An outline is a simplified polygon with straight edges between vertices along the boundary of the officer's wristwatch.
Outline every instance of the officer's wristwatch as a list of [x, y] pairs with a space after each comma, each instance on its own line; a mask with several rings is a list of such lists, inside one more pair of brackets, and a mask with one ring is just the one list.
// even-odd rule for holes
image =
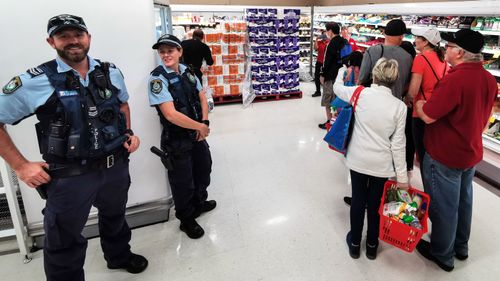
[[132, 129], [126, 129], [124, 133], [130, 135], [128, 136], [133, 136], [134, 135], [134, 131], [133, 133]]
[[207, 125], [208, 128], [210, 124], [210, 121], [208, 120], [202, 120], [202, 124], [203, 122], [206, 126]]

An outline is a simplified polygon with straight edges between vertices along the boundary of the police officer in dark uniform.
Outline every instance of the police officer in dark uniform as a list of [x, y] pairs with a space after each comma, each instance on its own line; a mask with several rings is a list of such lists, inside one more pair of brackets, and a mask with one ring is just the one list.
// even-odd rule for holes
[[[125, 219], [125, 210], [130, 182], [128, 156], [138, 148], [140, 140], [130, 129], [130, 110], [127, 102], [128, 94], [121, 72], [112, 64], [93, 59], [87, 55], [90, 45], [90, 35], [82, 18], [71, 15], [59, 15], [49, 19], [47, 43], [57, 51], [58, 57], [15, 77], [4, 86], [0, 98], [0, 154], [12, 168], [20, 179], [32, 188], [36, 188], [47, 201], [43, 211], [45, 237], [44, 250], [44, 266], [47, 280], [52, 281], [84, 280], [84, 264], [87, 241], [81, 234], [92, 206], [99, 210], [99, 229], [104, 257], [110, 269], [124, 269], [132, 273], [142, 272], [149, 264], [144, 257], [131, 252], [130, 247], [131, 232]], [[41, 153], [45, 162], [30, 162], [18, 151], [5, 129], [4, 124], [16, 124], [35, 113], [39, 121], [35, 126]]]
[[213, 210], [216, 206], [216, 200], [207, 200], [208, 195], [207, 188], [210, 183], [210, 177], [212, 162], [208, 144], [205, 139], [209, 136], [208, 106], [206, 97], [199, 81], [191, 70], [184, 65], [179, 63], [182, 53], [181, 41], [176, 37], [168, 34], [160, 37], [157, 42], [152, 48], [157, 50], [163, 64], [152, 70], [149, 82], [149, 95], [150, 105], [156, 108], [163, 128], [161, 138], [161, 147], [167, 154], [170, 165], [163, 161], [168, 171], [168, 175], [176, 210], [176, 217], [181, 221], [180, 228], [192, 239], [203, 237], [204, 231], [195, 219], [202, 213]]

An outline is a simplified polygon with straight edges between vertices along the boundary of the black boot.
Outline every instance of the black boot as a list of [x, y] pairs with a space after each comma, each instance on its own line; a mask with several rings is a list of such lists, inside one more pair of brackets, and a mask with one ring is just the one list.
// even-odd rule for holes
[[347, 236], [346, 237], [346, 242], [348, 246], [349, 250], [349, 253], [352, 259], [358, 259], [360, 256], [360, 245], [354, 245], [352, 242], [351, 232], [348, 232]]
[[208, 200], [204, 202], [201, 207], [196, 210], [194, 217], [197, 218], [203, 213], [208, 212], [216, 208], [217, 204], [215, 200]]
[[321, 92], [314, 92], [316, 93], [312, 94], [312, 97], [317, 97], [321, 96]]
[[131, 253], [131, 255], [127, 261], [122, 264], [118, 265], [112, 265], [108, 264], [107, 267], [110, 269], [124, 269], [128, 271], [130, 273], [136, 274], [141, 272], [145, 270], [148, 266], [148, 262], [146, 258], [140, 255], [135, 254]]
[[374, 245], [372, 245], [368, 243], [366, 243], [366, 254], [367, 258], [372, 260], [376, 259], [377, 255], [378, 245], [378, 243]]
[[192, 238], [193, 239], [197, 239], [203, 236], [204, 235], [204, 231], [202, 227], [198, 224], [194, 218], [190, 218], [192, 219], [181, 220], [180, 229], [182, 231], [186, 233], [188, 237]]

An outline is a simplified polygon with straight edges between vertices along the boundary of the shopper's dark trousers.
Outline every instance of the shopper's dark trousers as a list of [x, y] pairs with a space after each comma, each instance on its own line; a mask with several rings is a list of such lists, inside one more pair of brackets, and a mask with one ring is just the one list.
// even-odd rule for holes
[[352, 202], [350, 210], [351, 233], [352, 237], [352, 244], [359, 245], [361, 240], [365, 214], [365, 207], [366, 207], [368, 227], [367, 228], [367, 243], [371, 245], [378, 245], [379, 223], [379, 216], [378, 211], [383, 191], [384, 185], [388, 178], [381, 178], [367, 175], [351, 170], [350, 169], [352, 189]]
[[44, 220], [45, 241], [44, 250], [44, 265], [47, 281], [84, 281], [83, 267], [85, 259], [87, 244], [87, 239], [81, 235], [92, 205], [98, 209], [99, 229], [101, 244], [105, 259], [109, 265], [119, 265], [128, 260], [131, 253], [129, 243], [131, 236], [131, 232], [125, 218], [125, 211], [130, 183], [128, 164], [121, 162], [108, 169], [94, 171], [78, 176], [63, 178], [53, 178], [47, 190], [48, 197], [44, 211]]
[[407, 171], [412, 171], [413, 169], [414, 163], [415, 147], [412, 126], [413, 117], [412, 116], [412, 112], [411, 108], [408, 108], [407, 113], [406, 123], [405, 125], [406, 147], [406, 153]]
[[176, 211], [176, 217], [181, 220], [192, 218], [196, 210], [199, 209], [206, 200], [208, 196], [207, 189], [210, 183], [210, 177], [212, 162], [211, 155], [207, 141], [195, 142], [192, 149], [186, 152], [182, 153], [173, 154], [173, 163], [174, 169], [168, 171], [168, 175]]
[[321, 93], [320, 75], [321, 69], [323, 65], [324, 64], [320, 62], [316, 62], [315, 67], [314, 78], [316, 89], [316, 93]]

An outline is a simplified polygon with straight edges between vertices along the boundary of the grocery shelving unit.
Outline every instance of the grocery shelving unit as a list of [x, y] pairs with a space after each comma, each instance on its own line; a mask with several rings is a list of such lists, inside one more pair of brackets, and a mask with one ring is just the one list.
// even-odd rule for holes
[[[391, 17], [401, 17], [406, 22], [410, 21], [412, 16], [459, 16], [482, 17], [498, 17], [500, 13], [500, 6], [498, 1], [481, 1], [480, 5], [475, 1], [460, 1], [458, 2], [433, 2], [413, 4], [383, 4], [325, 7], [315, 7], [316, 14], [313, 21], [315, 29], [320, 30], [325, 22], [333, 21], [338, 23], [357, 27], [358, 32], [353, 32], [353, 37], [356, 41], [356, 36], [364, 36], [372, 39], [368, 42], [356, 42], [359, 47], [368, 48], [383, 36], [381, 31], [373, 32], [365, 32], [369, 30], [379, 30], [385, 27], [387, 21], [387, 15], [392, 15]], [[496, 186], [500, 186], [500, 133], [492, 134], [491, 131], [489, 135], [483, 134], [483, 142], [485, 150], [483, 160], [477, 167], [478, 174], [482, 175], [485, 179]], [[487, 45], [482, 52], [485, 58], [492, 62], [487, 70], [500, 82], [500, 74], [498, 58], [500, 57], [500, 27], [495, 30], [479, 30], [487, 39]], [[440, 32], [455, 32], [460, 29], [453, 27], [435, 26]], [[355, 14], [371, 14], [372, 18], [363, 20], [351, 20], [356, 18]], [[408, 29], [424, 26], [420, 24], [407, 24]], [[500, 122], [500, 112], [493, 116], [494, 122]], [[414, 41], [411, 35], [406, 35], [405, 40], [410, 42]], [[380, 17], [372, 16], [379, 13]], [[496, 102], [500, 99], [499, 95]]]

